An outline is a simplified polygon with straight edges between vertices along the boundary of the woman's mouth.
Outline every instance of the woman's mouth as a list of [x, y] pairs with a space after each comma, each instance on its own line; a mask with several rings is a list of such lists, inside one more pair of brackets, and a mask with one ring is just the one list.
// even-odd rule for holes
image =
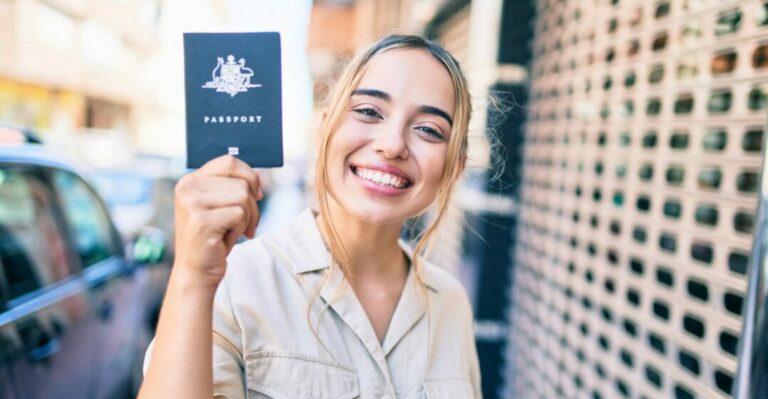
[[379, 170], [353, 166], [350, 168], [354, 174], [366, 181], [385, 188], [404, 189], [409, 188], [413, 183], [407, 178]]

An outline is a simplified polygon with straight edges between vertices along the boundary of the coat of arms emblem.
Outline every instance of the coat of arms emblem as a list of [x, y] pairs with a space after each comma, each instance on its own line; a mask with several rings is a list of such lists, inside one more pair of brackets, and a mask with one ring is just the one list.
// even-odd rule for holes
[[245, 59], [241, 58], [235, 63], [235, 56], [230, 54], [225, 62], [222, 57], [217, 57], [217, 64], [212, 73], [212, 80], [205, 83], [202, 88], [216, 89], [217, 92], [223, 92], [228, 94], [232, 97], [242, 92], [247, 92], [249, 88], [261, 87], [263, 85], [251, 83], [251, 79], [254, 74], [253, 69], [245, 67]]

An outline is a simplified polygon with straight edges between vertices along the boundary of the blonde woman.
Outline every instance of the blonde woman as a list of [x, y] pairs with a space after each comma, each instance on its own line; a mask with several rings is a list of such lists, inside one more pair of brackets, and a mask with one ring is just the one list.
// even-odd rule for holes
[[[462, 285], [448, 273], [424, 261], [422, 257], [443, 218], [455, 184], [465, 166], [470, 103], [466, 81], [456, 61], [440, 46], [416, 36], [392, 35], [383, 38], [352, 61], [340, 79], [324, 115], [316, 172], [318, 212], [308, 210], [296, 217], [283, 233], [234, 245], [240, 235], [252, 238], [260, 215], [255, 203], [262, 195], [256, 174], [245, 164], [230, 156], [219, 157], [181, 179], [176, 190], [177, 255], [152, 349], [148, 350], [146, 376], [139, 398], [450, 398], [480, 398], [480, 380], [473, 334], [471, 308]], [[435, 203], [437, 218], [425, 230], [412, 252], [398, 239], [404, 223], [422, 213]]]

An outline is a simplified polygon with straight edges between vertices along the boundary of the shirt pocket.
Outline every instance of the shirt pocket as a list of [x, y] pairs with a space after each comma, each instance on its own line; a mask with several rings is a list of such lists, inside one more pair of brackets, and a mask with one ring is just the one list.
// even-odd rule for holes
[[245, 355], [246, 369], [247, 398], [252, 399], [260, 398], [281, 399], [351, 399], [359, 397], [359, 385], [356, 372], [334, 361], [290, 352], [256, 352]]
[[424, 399], [469, 399], [475, 397], [473, 388], [469, 380], [465, 378], [444, 378], [446, 379], [425, 380], [423, 383]]

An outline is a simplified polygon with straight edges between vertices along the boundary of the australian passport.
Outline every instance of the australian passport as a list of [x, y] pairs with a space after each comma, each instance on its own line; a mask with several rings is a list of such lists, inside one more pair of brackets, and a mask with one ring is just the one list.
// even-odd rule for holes
[[283, 165], [282, 134], [281, 67], [280, 37], [278, 32], [251, 32], [247, 33], [184, 33], [184, 44], [187, 144], [187, 168], [199, 167], [209, 160], [224, 154], [233, 154], [253, 167], [275, 167]]

